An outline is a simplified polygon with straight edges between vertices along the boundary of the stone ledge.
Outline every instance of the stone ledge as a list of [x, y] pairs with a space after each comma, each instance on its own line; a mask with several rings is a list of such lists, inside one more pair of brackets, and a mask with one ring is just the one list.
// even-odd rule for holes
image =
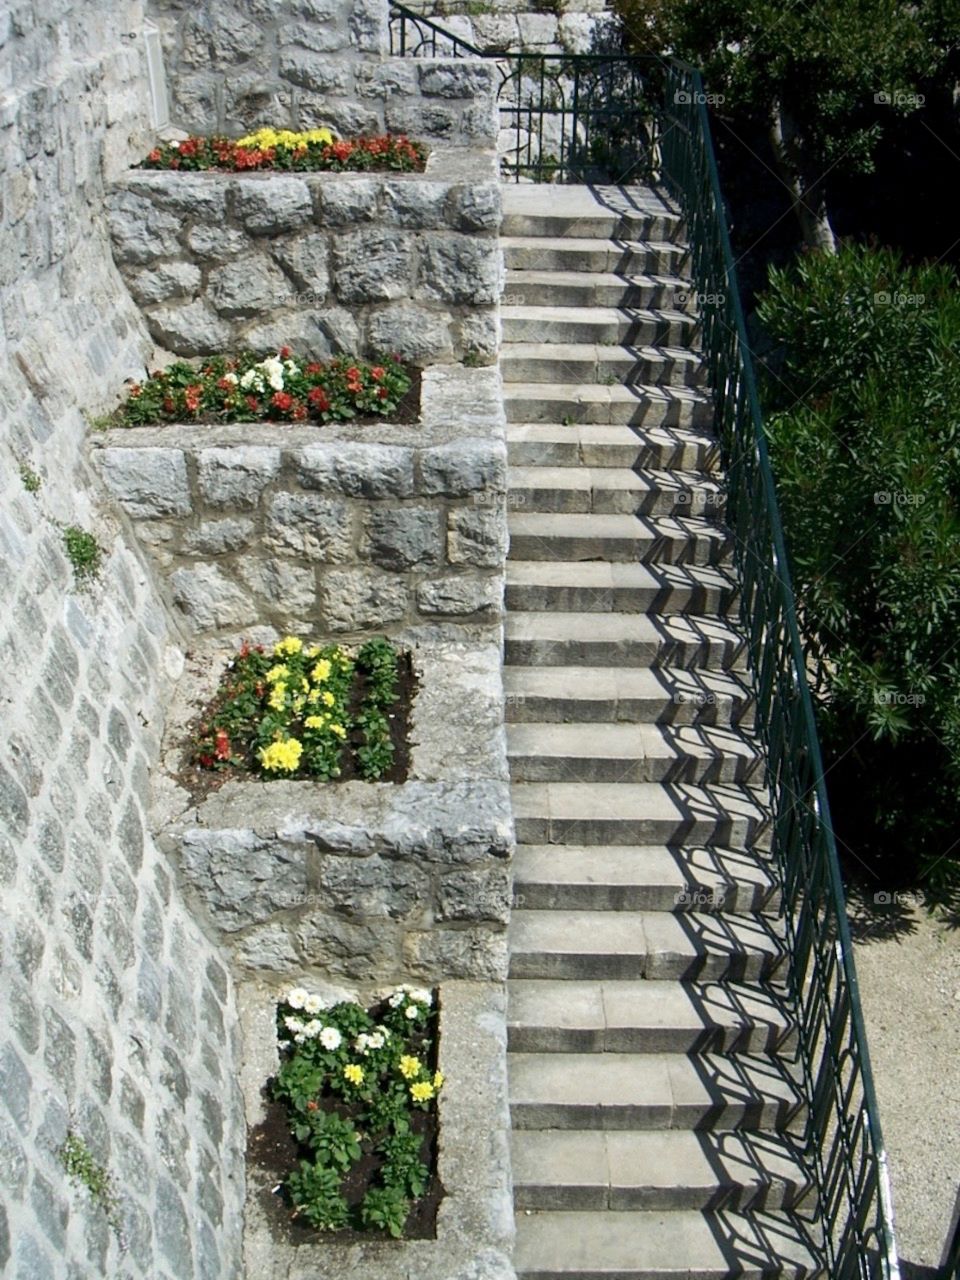
[[[253, 1165], [249, 1165], [244, 1240], [245, 1274], [267, 1280], [410, 1280], [516, 1280], [510, 1259], [515, 1231], [509, 1149], [509, 1117], [506, 1062], [506, 992], [502, 984], [447, 981], [440, 983], [439, 1066], [447, 1080], [439, 1098], [439, 1176], [446, 1192], [438, 1213], [436, 1240], [373, 1241], [344, 1245], [323, 1240], [297, 1245], [275, 1238], [267, 1211], [272, 1188]], [[239, 992], [244, 1053], [242, 1081], [249, 1130], [264, 1119], [263, 1084], [278, 1070], [274, 1006], [282, 988], [259, 982], [243, 984]], [[372, 999], [374, 992], [332, 986], [321, 994], [342, 998]]]

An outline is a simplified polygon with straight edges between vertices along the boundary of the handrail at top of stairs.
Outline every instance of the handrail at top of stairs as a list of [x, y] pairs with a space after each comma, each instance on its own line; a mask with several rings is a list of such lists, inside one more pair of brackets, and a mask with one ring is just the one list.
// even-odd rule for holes
[[[867, 1045], [843, 887], [787, 554], [707, 109], [707, 99], [699, 70], [678, 60], [603, 56], [658, 86], [661, 98], [639, 149], [648, 160], [647, 173], [630, 173], [634, 182], [653, 175], [678, 204], [684, 219], [698, 301], [705, 354], [727, 481], [726, 521], [734, 540], [742, 621], [755, 684], [757, 729], [766, 748], [774, 851], [781, 873], [791, 992], [796, 1008], [799, 1065], [808, 1106], [804, 1140], [818, 1195], [818, 1220], [830, 1280], [900, 1280], [887, 1163]], [[398, 3], [391, 3], [391, 18], [425, 23], [433, 34], [416, 52], [435, 56], [438, 35], [460, 48], [453, 56], [480, 56], [520, 68], [565, 58], [569, 64], [591, 55], [485, 54]], [[960, 1280], [960, 1229], [958, 1225], [949, 1280]], [[527, 75], [534, 94], [547, 83], [543, 68]], [[551, 176], [574, 177], [575, 169], [560, 166]], [[608, 174], [609, 181], [623, 181], [624, 169]], [[532, 175], [544, 177], [544, 167], [533, 166]]]

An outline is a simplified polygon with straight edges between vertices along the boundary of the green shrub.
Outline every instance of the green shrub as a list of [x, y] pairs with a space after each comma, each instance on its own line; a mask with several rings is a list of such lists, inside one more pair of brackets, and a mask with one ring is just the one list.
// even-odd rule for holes
[[66, 554], [72, 566], [75, 580], [78, 586], [87, 585], [98, 577], [102, 566], [103, 551], [94, 535], [78, 526], [73, 525], [63, 528], [63, 543]]
[[944, 857], [960, 834], [955, 798], [960, 778], [960, 321], [960, 296], [952, 270], [937, 266], [909, 267], [891, 250], [849, 246], [836, 255], [806, 254], [785, 270], [772, 270], [757, 312], [778, 349], [762, 380], [766, 420], [824, 747], [838, 836], [844, 844], [908, 879], [917, 872], [945, 894], [957, 871], [956, 853]]

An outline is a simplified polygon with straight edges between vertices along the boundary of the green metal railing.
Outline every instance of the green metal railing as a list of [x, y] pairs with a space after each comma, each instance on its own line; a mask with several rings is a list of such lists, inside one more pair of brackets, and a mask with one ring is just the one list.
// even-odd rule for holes
[[[698, 292], [703, 343], [727, 481], [727, 522], [734, 541], [742, 623], [755, 682], [756, 724], [767, 755], [773, 843], [781, 874], [791, 990], [798, 1024], [797, 1067], [808, 1103], [805, 1135], [808, 1161], [818, 1194], [817, 1219], [827, 1271], [833, 1280], [899, 1280], [886, 1159], [871, 1072], [841, 878], [782, 527], [764, 431], [701, 77], [697, 70], [677, 60], [619, 58], [616, 82], [640, 84], [639, 105], [648, 113], [631, 156], [614, 155], [605, 175], [610, 182], [655, 180], [682, 210], [691, 251], [690, 275]], [[555, 113], [554, 121], [570, 138], [549, 167], [532, 158], [527, 171], [508, 163], [505, 175], [582, 180], [579, 158], [596, 159], [600, 114], [578, 110]], [[551, 115], [544, 88], [550, 81], [544, 55], [491, 54], [503, 68], [501, 86], [523, 84], [521, 101], [529, 119]], [[454, 37], [446, 48], [435, 37], [443, 30], [398, 5], [391, 6], [396, 51], [412, 50], [412, 23], [424, 24], [429, 36], [419, 46], [420, 56], [478, 56], [476, 50]], [[500, 101], [501, 125], [516, 128], [517, 100]], [[567, 77], [578, 60], [566, 58]]]
[[960, 1203], [954, 1213], [955, 1215], [952, 1237], [945, 1262], [941, 1270], [941, 1280], [960, 1280]]

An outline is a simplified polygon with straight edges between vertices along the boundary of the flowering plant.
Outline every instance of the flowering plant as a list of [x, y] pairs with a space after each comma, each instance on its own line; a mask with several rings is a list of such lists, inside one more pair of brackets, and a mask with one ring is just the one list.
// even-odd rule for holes
[[[347, 750], [355, 757], [357, 774], [368, 781], [383, 776], [393, 764], [394, 750], [390, 724], [381, 710], [397, 702], [399, 653], [387, 639], [375, 639], [361, 645], [354, 656], [338, 645], [306, 646], [300, 638], [288, 635], [272, 647], [243, 645], [229, 665], [213, 703], [202, 719], [192, 748], [192, 761], [206, 769], [248, 768], [270, 777], [313, 777], [327, 780], [341, 775]], [[370, 717], [371, 702], [377, 714]]]
[[198, 422], [277, 421], [282, 422], [341, 421], [369, 415], [387, 416], [396, 412], [413, 379], [401, 364], [387, 356], [377, 365], [355, 358], [338, 357], [324, 363], [296, 357], [287, 346], [264, 359], [249, 351], [233, 357], [214, 356], [197, 367], [181, 360], [150, 373], [146, 380], [130, 385], [127, 398], [110, 420], [121, 426], [139, 426], [167, 422]]
[[147, 169], [195, 171], [216, 169], [240, 172], [252, 170], [319, 171], [362, 171], [379, 170], [423, 172], [427, 153], [421, 143], [411, 141], [404, 134], [336, 140], [328, 128], [321, 128], [300, 132], [264, 127], [236, 141], [220, 136], [191, 136], [182, 141], [162, 142], [151, 151], [139, 167]]
[[[285, 1105], [291, 1131], [302, 1158], [283, 1184], [294, 1206], [294, 1217], [302, 1216], [316, 1228], [328, 1230], [347, 1226], [382, 1229], [401, 1237], [414, 1201], [422, 1196], [430, 1179], [430, 1123], [444, 1079], [434, 1063], [436, 1010], [431, 990], [402, 985], [369, 1010], [350, 1000], [328, 1005], [320, 996], [295, 986], [277, 1004], [277, 1030], [282, 1063], [271, 1087], [272, 1096]], [[361, 1161], [367, 1172], [359, 1192], [351, 1175]]]

